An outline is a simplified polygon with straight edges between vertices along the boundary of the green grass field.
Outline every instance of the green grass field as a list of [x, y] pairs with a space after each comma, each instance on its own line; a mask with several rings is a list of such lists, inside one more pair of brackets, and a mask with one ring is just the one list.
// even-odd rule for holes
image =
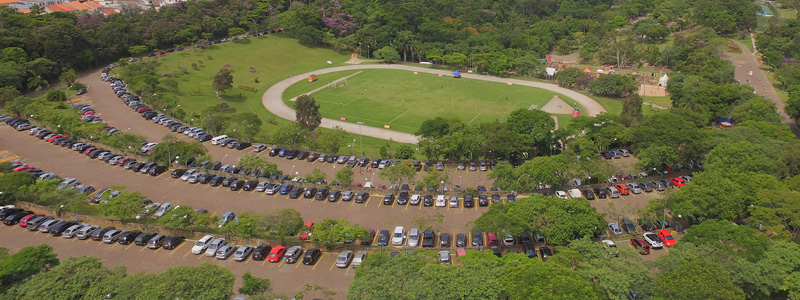
[[[320, 106], [320, 111], [324, 117], [335, 119], [345, 118], [349, 121], [362, 121], [367, 125], [377, 127], [388, 125], [395, 130], [412, 133], [418, 130], [420, 124], [424, 121], [436, 117], [457, 118], [468, 124], [504, 120], [511, 111], [522, 108], [527, 109], [533, 106], [542, 107], [556, 95], [567, 103], [574, 103], [571, 98], [546, 90], [516, 85], [510, 86], [505, 84], [466, 79], [457, 79], [450, 76], [438, 77], [437, 75], [394, 70], [365, 70], [347, 79], [346, 84], [337, 84], [337, 87], [327, 87], [312, 94]], [[301, 82], [294, 85], [284, 95], [284, 99], [290, 106], [294, 105], [288, 99], [354, 73], [353, 71], [321, 75], [316, 83]]]
[[[296, 40], [278, 35], [265, 36], [215, 45], [207, 49], [193, 49], [158, 57], [160, 64], [158, 72], [162, 74], [170, 73], [177, 74], [178, 92], [159, 92], [163, 97], [176, 99], [181, 106], [187, 113], [186, 123], [193, 113], [198, 113], [206, 107], [224, 102], [242, 112], [254, 112], [260, 117], [263, 123], [262, 129], [272, 135], [281, 125], [293, 122], [279, 118], [265, 109], [261, 102], [261, 96], [267, 88], [291, 75], [328, 67], [339, 66], [349, 59], [349, 54], [344, 52], [340, 53], [327, 48], [312, 48], [301, 45]], [[225, 64], [229, 64], [234, 76], [234, 88], [221, 94], [221, 99], [217, 99], [211, 85], [213, 77]], [[388, 144], [394, 149], [401, 144], [375, 138], [363, 137], [364, 155], [377, 156], [381, 146]], [[350, 153], [347, 147], [340, 150], [341, 154]], [[350, 134], [350, 139], [359, 138], [358, 134]], [[198, 64], [198, 70], [193, 70], [192, 63]], [[257, 74], [249, 68], [254, 66]], [[326, 64], [329, 59], [334, 64]], [[186, 72], [181, 71], [186, 67]], [[254, 82], [257, 77], [259, 82]], [[238, 99], [241, 92], [242, 98]]]

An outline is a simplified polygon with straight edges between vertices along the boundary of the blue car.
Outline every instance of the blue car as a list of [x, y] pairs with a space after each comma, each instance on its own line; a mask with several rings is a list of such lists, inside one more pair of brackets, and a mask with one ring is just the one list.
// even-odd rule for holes
[[285, 157], [288, 151], [287, 149], [281, 149], [278, 154], [279, 157]]
[[288, 194], [289, 192], [293, 187], [293, 185], [291, 184], [286, 184], [282, 185], [279, 191], [279, 194], [284, 195]]

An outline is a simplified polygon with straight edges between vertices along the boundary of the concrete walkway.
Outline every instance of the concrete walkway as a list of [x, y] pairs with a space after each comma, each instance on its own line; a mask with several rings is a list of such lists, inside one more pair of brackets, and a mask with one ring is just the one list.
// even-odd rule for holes
[[[328, 68], [296, 75], [279, 82], [269, 88], [262, 96], [262, 103], [267, 110], [282, 118], [293, 121], [297, 119], [295, 111], [283, 102], [282, 97], [285, 90], [295, 83], [306, 80], [310, 74], [320, 75], [334, 72], [367, 69], [388, 69], [409, 71], [450, 76], [451, 70], [439, 70], [403, 65], [380, 65], [351, 65]], [[576, 102], [581, 104], [585, 109], [583, 113], [589, 116], [594, 116], [607, 111], [602, 105], [593, 99], [574, 91], [553, 84], [497, 77], [492, 76], [462, 73], [463, 78], [526, 86], [553, 91], [571, 98]], [[356, 121], [348, 122], [333, 119], [323, 118], [320, 127], [333, 128], [338, 126], [349, 132], [377, 138], [405, 143], [418, 143], [417, 137], [411, 134], [387, 129], [368, 126], [359, 126]]]

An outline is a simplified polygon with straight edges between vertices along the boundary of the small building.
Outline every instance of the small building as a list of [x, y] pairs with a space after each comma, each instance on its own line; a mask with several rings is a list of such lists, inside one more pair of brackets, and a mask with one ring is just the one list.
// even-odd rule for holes
[[669, 79], [667, 74], [666, 73], [659, 79], [658, 84], [660, 86], [667, 86], [668, 81]]
[[461, 78], [461, 72], [457, 70], [453, 72], [453, 77], [456, 78]]
[[317, 75], [315, 74], [311, 74], [310, 76], [309, 74], [308, 81], [309, 83], [317, 81]]

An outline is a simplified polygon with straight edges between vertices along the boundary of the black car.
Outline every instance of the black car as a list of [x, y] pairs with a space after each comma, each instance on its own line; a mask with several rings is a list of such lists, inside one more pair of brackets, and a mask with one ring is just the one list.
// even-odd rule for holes
[[315, 264], [322, 254], [320, 249], [311, 249], [307, 250], [303, 257], [303, 264], [307, 265], [311, 265]]
[[218, 177], [215, 175], [206, 173], [202, 175], [197, 178], [198, 183], [204, 184], [208, 184], [213, 178]]
[[533, 258], [537, 257], [537, 255], [536, 250], [532, 244], [523, 244], [523, 249], [524, 253], [529, 257], [527, 258]]
[[476, 232], [472, 234], [472, 245], [477, 247], [482, 246], [484, 245], [483, 238], [483, 234], [480, 232]]
[[222, 184], [222, 183], [226, 178], [222, 176], [215, 176], [209, 181], [209, 185], [212, 186], [218, 186]]
[[365, 192], [361, 192], [356, 195], [355, 200], [356, 203], [362, 203], [366, 202], [369, 198], [369, 193]]
[[167, 170], [167, 167], [163, 166], [155, 165], [154, 166], [149, 169], [151, 170], [148, 170], [148, 174], [152, 176], [157, 176], [161, 174]]
[[328, 197], [328, 201], [333, 202], [337, 202], [341, 196], [342, 193], [341, 192], [337, 190], [332, 190], [334, 191], [331, 191]]
[[223, 180], [222, 185], [224, 187], [230, 187], [233, 182], [237, 180], [235, 177], [230, 177]]
[[439, 243], [440, 247], [450, 247], [451, 239], [450, 234], [448, 233], [442, 233], [439, 238]]
[[385, 205], [392, 205], [394, 202], [395, 197], [394, 194], [387, 194], [384, 196], [383, 203]]
[[378, 232], [377, 242], [379, 246], [387, 246], [389, 242], [390, 238], [390, 234], [388, 230], [384, 229], [385, 230], [380, 230], [379, 234]]
[[427, 248], [434, 247], [435, 243], [435, 234], [434, 230], [430, 229], [423, 231], [423, 236], [421, 245], [423, 248]]
[[305, 190], [303, 197], [309, 199], [313, 198], [315, 195], [317, 191], [317, 188], [311, 187]]
[[[245, 182], [246, 181], [236, 179], [231, 183], [229, 187], [231, 191], [237, 191], [241, 189], [244, 186]], [[224, 183], [223, 184], [224, 186]]]
[[283, 149], [279, 148], [272, 148], [271, 150], [270, 148], [268, 155], [274, 157], [278, 155], [278, 153]]
[[20, 220], [24, 217], [28, 215], [33, 214], [33, 212], [29, 211], [21, 211], [23, 212], [18, 212], [14, 214], [8, 215], [2, 222], [6, 225], [13, 225], [18, 224]]
[[466, 208], [470, 208], [474, 207], [474, 199], [472, 195], [465, 195], [464, 200], [464, 207]]
[[108, 231], [115, 230], [115, 227], [101, 227], [99, 228], [94, 230], [90, 235], [91, 239], [95, 241], [99, 241], [102, 240], [104, 234], [108, 232]]
[[258, 181], [254, 180], [249, 180], [251, 181], [248, 181], [244, 184], [243, 189], [245, 191], [251, 191], [256, 188], [257, 184], [258, 186]]
[[127, 245], [133, 242], [138, 236], [142, 234], [142, 232], [138, 230], [134, 230], [134, 231], [125, 232], [118, 237], [118, 241], [120, 244]]
[[532, 248], [533, 242], [532, 237], [527, 233], [523, 233], [520, 237], [520, 243], [523, 245], [531, 245]]
[[301, 187], [293, 187], [288, 194], [290, 199], [295, 199], [299, 198], [302, 193], [303, 195], [303, 188]]
[[138, 235], [134, 240], [135, 244], [138, 246], [145, 246], [149, 240], [159, 234], [155, 232], [148, 232]]
[[601, 188], [594, 188], [593, 191], [595, 192], [593, 193], [597, 195], [597, 198], [605, 199], [607, 196], [605, 189]]
[[252, 253], [252, 259], [258, 261], [262, 261], [266, 259], [268, 255], [272, 248], [271, 246], [267, 245], [263, 245], [256, 247], [254, 251]]
[[325, 200], [328, 196], [329, 194], [329, 190], [324, 188], [322, 188], [318, 190], [315, 196], [315, 199], [321, 201]]
[[62, 233], [70, 227], [79, 224], [76, 222], [62, 222], [53, 227], [50, 228], [49, 231], [50, 234], [57, 237], [62, 235]]
[[400, 193], [397, 199], [397, 204], [400, 205], [404, 205], [408, 202], [409, 198], [409, 193], [406, 191], [404, 191]]
[[178, 235], [176, 236], [171, 236], [165, 239], [163, 243], [162, 247], [167, 250], [172, 250], [183, 242], [184, 242], [185, 238], [184, 236]]
[[427, 207], [428, 206], [432, 206], [434, 203], [432, 195], [425, 195], [423, 199], [423, 205]]
[[462, 233], [458, 233], [456, 236], [456, 247], [466, 247], [467, 239], [466, 235]]
[[586, 189], [582, 191], [587, 200], [595, 200], [595, 197], [593, 191], [590, 189]]
[[478, 204], [479, 206], [484, 207], [489, 205], [489, 201], [487, 196], [485, 195], [480, 195], [479, 197]]
[[554, 255], [553, 251], [549, 248], [545, 247], [540, 247], [539, 250], [539, 252], [541, 256], [541, 260], [543, 261], [547, 261], [547, 260], [550, 256]]
[[10, 208], [12, 209], [8, 209], [1, 211], [0, 212], [0, 219], [1, 219], [5, 220], [6, 218], [15, 214], [23, 212], [25, 210], [18, 208]]

